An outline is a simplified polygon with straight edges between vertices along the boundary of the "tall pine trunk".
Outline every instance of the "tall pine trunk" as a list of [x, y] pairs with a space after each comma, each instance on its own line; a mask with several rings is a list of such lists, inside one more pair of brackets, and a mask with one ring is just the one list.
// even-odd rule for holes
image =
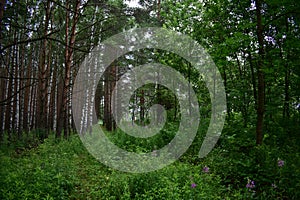
[[69, 31], [70, 13], [69, 8], [70, 10], [70, 4], [69, 0], [67, 0], [66, 3], [66, 20], [65, 24], [66, 26], [65, 41], [66, 45], [65, 56], [65, 65], [63, 85], [63, 92], [61, 96], [62, 99], [59, 111], [60, 112], [59, 114], [60, 118], [58, 118], [57, 136], [60, 137], [61, 135], [62, 130], [64, 130], [64, 136], [65, 138], [69, 136], [70, 132], [70, 99], [71, 91], [70, 93], [71, 72], [72, 62], [74, 51], [75, 42], [76, 36], [76, 26], [78, 22], [79, 18], [79, 11], [81, 4], [81, 0], [76, 0], [75, 8], [74, 13], [71, 29], [70, 33]]
[[[48, 81], [47, 79], [49, 78], [48, 69], [49, 67], [47, 62], [46, 64], [46, 59], [49, 55], [48, 47], [48, 43], [46, 39], [44, 39], [41, 44], [41, 50], [39, 63], [38, 70], [38, 81], [37, 110], [36, 109], [37, 115], [36, 122], [37, 128], [41, 131], [42, 137], [41, 139], [44, 139], [44, 137], [47, 137], [47, 129], [48, 129], [47, 125], [48, 113], [47, 115], [48, 99]], [[50, 18], [50, 0], [48, 0], [46, 6], [46, 13], [44, 25], [44, 36], [46, 37], [48, 33], [48, 29]]]
[[29, 61], [28, 66], [26, 73], [27, 79], [25, 83], [24, 101], [23, 116], [23, 131], [27, 134], [29, 131], [29, 122], [28, 118], [30, 114], [29, 110], [30, 92], [30, 86], [34, 84], [32, 82], [31, 84], [31, 79], [32, 61], [32, 50], [30, 49], [29, 57]]

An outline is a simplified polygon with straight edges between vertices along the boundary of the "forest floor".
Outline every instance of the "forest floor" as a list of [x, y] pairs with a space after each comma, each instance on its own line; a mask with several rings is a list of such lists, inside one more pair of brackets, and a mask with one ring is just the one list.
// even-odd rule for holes
[[236, 139], [234, 135], [224, 137], [215, 149], [205, 159], [198, 159], [191, 149], [176, 162], [160, 170], [141, 174], [126, 173], [114, 170], [102, 164], [89, 154], [76, 134], [67, 139], [56, 140], [52, 135], [36, 147], [11, 145], [1, 145], [0, 158], [0, 199], [299, 199], [300, 195], [299, 188], [300, 173], [299, 169], [300, 159], [299, 150], [295, 144], [283, 149], [269, 145], [264, 145], [257, 147], [249, 140]]

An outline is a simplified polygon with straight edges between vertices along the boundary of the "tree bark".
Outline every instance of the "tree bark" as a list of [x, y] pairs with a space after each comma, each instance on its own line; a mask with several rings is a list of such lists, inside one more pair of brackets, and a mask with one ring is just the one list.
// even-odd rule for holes
[[65, 54], [65, 62], [64, 81], [62, 97], [62, 102], [60, 110], [59, 108], [60, 116], [61, 116], [58, 120], [57, 136], [61, 136], [62, 128], [64, 131], [64, 137], [67, 138], [70, 134], [70, 118], [69, 113], [70, 103], [70, 86], [72, 66], [72, 61], [74, 50], [76, 35], [76, 26], [78, 22], [79, 16], [79, 11], [81, 4], [81, 0], [76, 0], [75, 9], [69, 38], [69, 29], [70, 13], [69, 9], [70, 5], [69, 4], [69, 0], [67, 0], [66, 3], [66, 21], [65, 25], [66, 25], [65, 41], [67, 45], [66, 47]]
[[29, 61], [28, 65], [27, 74], [26, 74], [28, 78], [25, 84], [26, 88], [24, 94], [24, 107], [23, 112], [24, 110], [23, 119], [23, 129], [26, 134], [29, 132], [29, 123], [28, 118], [30, 113], [29, 110], [30, 91], [30, 87], [29, 87], [32, 83], [31, 84], [31, 79], [32, 61], [32, 53], [30, 49], [29, 57]]
[[112, 108], [113, 103], [115, 103], [112, 98], [112, 92], [115, 86], [116, 82], [116, 66], [114, 66], [110, 68], [105, 72], [105, 76], [104, 95], [104, 124], [105, 128], [109, 131], [111, 131], [116, 128], [115, 120], [113, 119]]
[[23, 45], [22, 44], [21, 49], [20, 67], [19, 74], [20, 79], [19, 84], [19, 90], [21, 90], [19, 93], [19, 103], [18, 101], [19, 106], [19, 110], [18, 119], [19, 117], [18, 126], [18, 137], [21, 138], [22, 136], [23, 129], [24, 109], [24, 97], [25, 93], [23, 89], [20, 88], [24, 88], [24, 84], [23, 77], [24, 79], [25, 62], [26, 58], [25, 57], [25, 46]]
[[2, 39], [2, 23], [4, 12], [4, 8], [6, 4], [6, 0], [0, 0], [0, 39]]
[[[6, 131], [8, 135], [8, 140], [12, 139], [11, 138], [11, 106], [12, 104], [10, 99], [9, 99], [6, 105], [5, 114], [5, 123], [4, 128]], [[7, 90], [7, 94], [6, 99], [8, 99], [12, 94], [12, 88], [13, 80], [11, 77], [8, 81], [8, 85], [6, 89]], [[9, 50], [6, 57], [7, 62], [7, 66], [10, 66], [10, 57], [11, 51]]]
[[52, 73], [52, 77], [50, 85], [51, 89], [50, 96], [49, 111], [49, 128], [52, 130], [54, 130], [54, 124], [55, 118], [54, 118], [56, 111], [55, 113], [55, 109], [57, 105], [55, 99], [57, 92], [56, 94], [57, 88], [57, 70], [58, 72], [57, 66], [58, 64], [56, 59], [54, 66], [55, 67], [50, 69], [52, 69], [51, 75]]
[[264, 85], [265, 85], [263, 68], [264, 64], [264, 40], [263, 31], [262, 16], [261, 11], [262, 13], [262, 4], [261, 0], [255, 0], [256, 7], [257, 27], [257, 35], [259, 47], [259, 54], [257, 70], [258, 78], [258, 98], [257, 113], [256, 134], [256, 143], [257, 145], [261, 145], [263, 141], [263, 126], [264, 122], [265, 102], [264, 104], [265, 98], [265, 91]]
[[[4, 115], [5, 107], [4, 105], [0, 105], [0, 141], [4, 140], [3, 139], [4, 133]], [[0, 79], [0, 102], [4, 102], [5, 101], [6, 91], [7, 91], [6, 88], [6, 80], [4, 79]], [[0, 74], [4, 76], [7, 76], [5, 68], [1, 67], [0, 68]]]
[[[12, 66], [12, 73], [14, 78], [13, 79], [13, 86], [11, 89], [13, 90], [12, 113], [12, 118], [11, 122], [12, 124], [11, 126], [14, 133], [15, 135], [15, 132], [18, 128], [18, 117], [17, 113], [18, 99], [18, 85], [19, 79], [18, 81], [19, 63], [18, 54], [19, 48], [18, 46], [14, 46], [13, 51], [14, 57], [13, 55]], [[15, 38], [17, 41], [18, 36], [17, 35], [17, 30], [15, 33]]]
[[[46, 64], [46, 59], [49, 55], [48, 47], [48, 43], [46, 39], [44, 39], [41, 44], [41, 51], [38, 69], [38, 94], [36, 114], [37, 118], [36, 119], [37, 128], [41, 131], [42, 137], [39, 139], [43, 139], [48, 136], [47, 135], [47, 124], [48, 116], [47, 112], [48, 102], [48, 79], [49, 74], [47, 73], [49, 67], [47, 62]], [[45, 38], [48, 33], [48, 29], [50, 18], [50, 0], [48, 0], [46, 6], [46, 13], [44, 25], [44, 34]]]
[[110, 131], [112, 130], [111, 113], [111, 104], [110, 84], [110, 75], [108, 71], [105, 72], [104, 93], [104, 125], [107, 130]]

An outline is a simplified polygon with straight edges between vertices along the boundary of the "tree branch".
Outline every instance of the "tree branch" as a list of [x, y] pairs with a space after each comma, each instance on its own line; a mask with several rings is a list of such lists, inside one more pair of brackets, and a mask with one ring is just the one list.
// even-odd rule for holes
[[0, 55], [4, 50], [16, 45], [25, 44], [31, 43], [39, 41], [46, 39], [50, 36], [60, 31], [61, 30], [56, 30], [50, 33], [45, 36], [37, 38], [34, 38], [26, 40], [21, 41], [17, 41], [11, 44], [5, 46], [0, 49]]

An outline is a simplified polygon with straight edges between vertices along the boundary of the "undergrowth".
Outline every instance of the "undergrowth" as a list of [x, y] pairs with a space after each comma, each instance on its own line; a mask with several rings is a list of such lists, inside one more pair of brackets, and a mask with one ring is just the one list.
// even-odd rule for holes
[[[266, 136], [264, 145], [256, 146], [254, 142], [254, 132], [253, 127], [244, 127], [237, 122], [234, 130], [225, 124], [223, 133], [217, 145], [211, 153], [202, 160], [197, 156], [208, 122], [203, 121], [204, 126], [199, 132], [191, 147], [178, 161], [160, 170], [142, 174], [133, 174], [116, 171], [100, 163], [87, 152], [78, 135], [74, 134], [68, 139], [56, 140], [52, 134], [37, 146], [22, 147], [22, 151], [16, 151], [16, 146], [12, 147], [2, 143], [0, 154], [1, 161], [0, 170], [0, 199], [300, 199], [299, 187], [300, 173], [299, 169], [300, 163], [299, 147], [296, 142], [287, 144], [276, 140], [282, 133]], [[113, 140], [118, 141], [118, 145], [132, 151], [143, 152], [151, 151], [158, 139], [143, 143], [126, 138], [120, 139], [122, 133], [118, 130], [109, 136]], [[172, 135], [172, 124], [163, 133], [167, 143]]]

